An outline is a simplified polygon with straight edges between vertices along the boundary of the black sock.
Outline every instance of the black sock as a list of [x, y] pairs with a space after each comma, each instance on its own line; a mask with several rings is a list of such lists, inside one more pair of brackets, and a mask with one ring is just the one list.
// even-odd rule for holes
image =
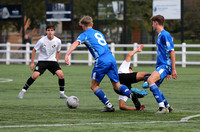
[[144, 82], [146, 82], [151, 74], [146, 74], [144, 77]]
[[59, 81], [60, 91], [64, 91], [65, 84], [65, 80], [63, 79], [59, 79]]
[[35, 80], [31, 77], [30, 77], [25, 84], [23, 88], [23, 89], [27, 90], [32, 84]]

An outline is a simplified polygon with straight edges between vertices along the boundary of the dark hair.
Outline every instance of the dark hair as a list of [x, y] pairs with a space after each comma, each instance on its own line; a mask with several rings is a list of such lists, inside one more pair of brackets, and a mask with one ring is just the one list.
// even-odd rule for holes
[[157, 16], [152, 16], [150, 20], [153, 21], [157, 21], [159, 25], [163, 25], [164, 26], [165, 19], [164, 18], [162, 15], [155, 15]]
[[55, 26], [52, 24], [50, 24], [46, 26], [46, 31], [47, 29], [51, 29], [55, 30]]

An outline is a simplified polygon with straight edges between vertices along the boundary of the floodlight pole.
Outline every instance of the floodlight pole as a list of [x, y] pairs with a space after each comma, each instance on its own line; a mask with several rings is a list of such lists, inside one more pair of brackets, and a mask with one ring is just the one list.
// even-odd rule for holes
[[98, 7], [99, 3], [99, 0], [97, 0], [97, 7], [96, 11], [97, 15], [97, 21], [96, 19], [97, 23], [97, 30], [99, 30], [99, 11]]
[[185, 42], [184, 41], [184, 0], [181, 0], [181, 43]]
[[[126, 28], [127, 24], [126, 13], [126, 7], [127, 9], [126, 4], [126, 0], [124, 0], [124, 11], [123, 15], [124, 19], [124, 24], [123, 37], [123, 43], [126, 44]], [[126, 49], [125, 48], [125, 50], [126, 50]]]
[[73, 7], [74, 5], [73, 0], [71, 0], [71, 7], [70, 5], [71, 9], [71, 43], [75, 42], [74, 41], [74, 14]]
[[[0, 19], [0, 44], [1, 42], [2, 34], [1, 36], [2, 28], [2, 24]], [[1, 0], [0, 3], [1, 5]]]
[[[152, 26], [152, 44], [155, 44], [155, 32]], [[153, 53], [152, 55], [152, 59], [154, 62], [155, 58], [155, 55]], [[152, 51], [155, 51], [155, 47], [152, 47]]]
[[[123, 43], [126, 44], [127, 43], [126, 38], [126, 28], [127, 24], [126, 13], [127, 10], [125, 9], [127, 8], [126, 5], [126, 0], [122, 1], [124, 2], [124, 10], [123, 14], [124, 22], [123, 35]], [[124, 51], [128, 50], [126, 49], [128, 48], [124, 47]], [[126, 55], [124, 55], [124, 60], [126, 57]]]
[[24, 21], [24, 0], [22, 0], [22, 8], [21, 6], [22, 10], [21, 13], [22, 11], [22, 43], [24, 43], [25, 30], [24, 29], [25, 24]]
[[1, 44], [2, 34], [2, 23], [0, 19], [0, 42]]
[[[47, 11], [48, 1], [49, 0], [46, 0], [46, 13]], [[47, 25], [47, 13], [46, 14], [46, 21], [45, 19]]]

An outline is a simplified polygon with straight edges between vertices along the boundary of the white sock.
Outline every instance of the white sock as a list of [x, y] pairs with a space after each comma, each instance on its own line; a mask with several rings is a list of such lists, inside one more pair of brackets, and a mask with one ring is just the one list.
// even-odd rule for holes
[[130, 93], [130, 99], [132, 99], [132, 94], [134, 93]]
[[64, 94], [64, 91], [60, 91], [60, 94]]
[[24, 89], [21, 90], [24, 92], [26, 92], [26, 90]]
[[159, 105], [159, 107], [161, 107], [165, 108], [164, 102], [160, 102]]
[[171, 106], [168, 104], [165, 106], [168, 108]]
[[106, 105], [106, 107], [111, 108], [112, 106], [112, 105], [109, 101]]

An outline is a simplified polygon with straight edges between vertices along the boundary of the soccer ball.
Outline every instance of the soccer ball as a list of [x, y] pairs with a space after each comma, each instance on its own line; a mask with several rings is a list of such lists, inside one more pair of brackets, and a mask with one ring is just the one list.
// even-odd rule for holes
[[68, 108], [74, 109], [78, 107], [79, 103], [79, 99], [75, 96], [71, 96], [69, 97], [68, 97], [66, 101], [66, 106], [67, 104]]

